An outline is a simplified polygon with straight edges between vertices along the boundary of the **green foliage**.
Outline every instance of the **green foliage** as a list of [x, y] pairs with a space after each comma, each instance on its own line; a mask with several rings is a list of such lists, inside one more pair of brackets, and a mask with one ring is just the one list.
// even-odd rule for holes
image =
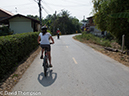
[[52, 34], [50, 30], [47, 30], [47, 33], [48, 31], [51, 35]]
[[32, 19], [40, 20], [38, 16], [36, 14], [35, 16], [31, 15], [27, 15], [27, 17], [34, 18]]
[[3, 25], [4, 26], [0, 28], [0, 36], [12, 35], [13, 33], [13, 31], [12, 31], [7, 27]]
[[8, 74], [8, 71], [10, 71], [16, 66], [17, 66], [18, 63], [24, 59], [22, 58], [24, 58], [30, 54], [30, 52], [32, 52], [38, 45], [37, 41], [38, 33], [39, 32], [30, 32], [30, 33], [14, 34], [16, 35], [2, 36], [0, 38], [0, 81], [4, 76], [4, 75]]
[[109, 15], [110, 17], [115, 18], [125, 18], [129, 19], [129, 12], [122, 12], [118, 13], [114, 13]]
[[[80, 26], [82, 25], [80, 24], [78, 19], [74, 17], [72, 17], [70, 16], [69, 11], [65, 10], [67, 11], [61, 10], [62, 11], [58, 14], [49, 15], [43, 20], [42, 21], [42, 25], [46, 25], [48, 28], [48, 30], [50, 30], [52, 35], [56, 35], [57, 33], [56, 32], [57, 28], [59, 28], [61, 32], [61, 34], [72, 34], [77, 32], [75, 31], [81, 32]], [[39, 20], [39, 17], [36, 15], [37, 16], [27, 15], [29, 17]]]
[[81, 32], [80, 29], [80, 25], [79, 20], [74, 17], [71, 17], [68, 11], [66, 11], [62, 10], [62, 12], [56, 15], [57, 14], [49, 15], [47, 16], [45, 20], [43, 20], [43, 25], [45, 25], [45, 23], [48, 27], [50, 31], [51, 29], [52, 34], [55, 35], [56, 33], [57, 28], [59, 28], [61, 32], [61, 34], [69, 34], [76, 33], [76, 31]]
[[85, 22], [89, 21], [84, 19], [82, 20], [81, 21], [81, 22]]
[[104, 37], [109, 40], [110, 40], [110, 41], [115, 39], [115, 37], [110, 33], [106, 33], [108, 34]]
[[99, 29], [103, 31], [105, 30], [109, 32], [115, 36], [117, 40], [121, 43], [122, 39], [122, 36], [124, 33], [125, 37], [125, 44], [128, 49], [129, 47], [129, 37], [128, 39], [129, 34], [128, 29], [129, 31], [129, 21], [128, 23], [129, 19], [129, 10], [128, 12], [129, 6], [129, 1], [127, 0], [122, 1], [124, 0], [92, 0], [92, 1], [94, 5], [94, 19], [95, 23]]
[[128, 23], [129, 21], [129, 10], [126, 10], [128, 11], [117, 13], [115, 13], [108, 15], [112, 18], [123, 18], [127, 19]]
[[89, 41], [93, 43], [98, 44], [99, 44], [99, 45], [107, 47], [111, 47], [111, 41], [105, 38], [101, 38], [94, 35], [86, 32], [82, 32], [82, 35], [76, 35], [78, 36], [74, 37], [80, 41], [86, 41], [84, 40]]

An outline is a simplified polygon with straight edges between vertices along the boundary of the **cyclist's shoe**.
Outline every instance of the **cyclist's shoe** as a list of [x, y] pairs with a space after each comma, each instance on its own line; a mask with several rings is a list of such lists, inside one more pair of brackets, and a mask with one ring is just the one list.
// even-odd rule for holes
[[43, 59], [43, 55], [41, 55], [40, 59]]
[[49, 66], [49, 67], [53, 67], [51, 63]]

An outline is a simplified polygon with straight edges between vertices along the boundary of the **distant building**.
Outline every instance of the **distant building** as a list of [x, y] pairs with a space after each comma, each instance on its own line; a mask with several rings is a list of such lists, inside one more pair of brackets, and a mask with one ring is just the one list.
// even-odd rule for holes
[[93, 16], [87, 18], [88, 20], [86, 27], [89, 28], [89, 32], [95, 35], [100, 36], [104, 36], [108, 33], [106, 31], [102, 31], [98, 29], [97, 29], [96, 25], [95, 25], [93, 20]]
[[87, 20], [82, 20], [81, 23], [82, 24], [81, 29], [83, 31], [85, 31], [85, 27], [87, 23]]
[[18, 33], [22, 33], [31, 32], [39, 31], [40, 27], [40, 22], [37, 20], [26, 16], [19, 14], [15, 14], [17, 15], [10, 16], [5, 18], [1, 20], [0, 19], [0, 24], [4, 24], [9, 26], [8, 27], [12, 30], [13, 30], [14, 34]]

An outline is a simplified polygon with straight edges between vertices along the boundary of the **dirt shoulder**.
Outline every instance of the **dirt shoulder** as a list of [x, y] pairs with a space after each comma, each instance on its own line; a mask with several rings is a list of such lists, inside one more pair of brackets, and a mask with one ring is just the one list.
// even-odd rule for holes
[[[41, 48], [39, 47], [31, 53], [30, 56], [20, 63], [18, 67], [16, 68], [15, 72], [10, 75], [5, 81], [0, 84], [0, 92], [8, 91], [9, 92], [13, 87], [14, 86], [16, 85], [24, 73], [31, 64], [35, 58], [39, 53], [41, 50]], [[1, 93], [0, 96], [2, 96]]]
[[[108, 56], [121, 63], [124, 65], [128, 66], [129, 68], [129, 55], [123, 54], [120, 52], [115, 52], [109, 51], [104, 49], [104, 47], [93, 43], [89, 41], [84, 41], [81, 43], [84, 43], [96, 50]], [[111, 45], [116, 49], [121, 47], [119, 44], [116, 43], [114, 44]], [[74, 39], [80, 42], [80, 41], [73, 37]]]

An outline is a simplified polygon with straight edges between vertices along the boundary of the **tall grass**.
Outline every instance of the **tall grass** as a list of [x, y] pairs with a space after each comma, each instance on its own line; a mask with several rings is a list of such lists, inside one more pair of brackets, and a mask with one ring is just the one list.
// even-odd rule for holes
[[111, 47], [111, 42], [113, 42], [105, 38], [98, 37], [92, 34], [84, 32], [82, 32], [82, 35], [79, 35], [75, 36], [75, 38], [82, 42], [85, 41], [89, 41], [93, 43], [98, 44], [102, 46], [109, 47]]

